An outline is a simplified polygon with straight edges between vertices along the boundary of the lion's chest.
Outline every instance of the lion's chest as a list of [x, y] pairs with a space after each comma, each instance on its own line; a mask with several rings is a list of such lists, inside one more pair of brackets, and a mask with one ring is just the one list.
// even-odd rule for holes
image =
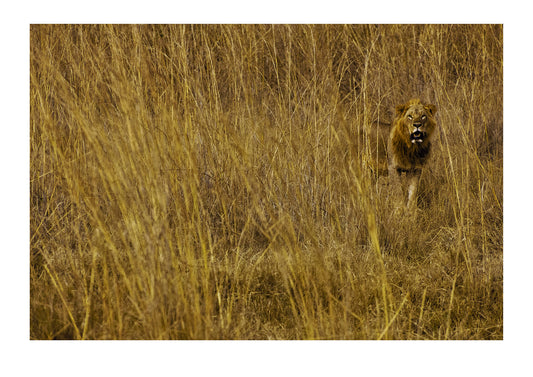
[[429, 141], [418, 144], [408, 143], [397, 143], [393, 144], [393, 158], [396, 166], [398, 166], [404, 169], [410, 169], [421, 168], [425, 164], [429, 157], [430, 153], [431, 145]]

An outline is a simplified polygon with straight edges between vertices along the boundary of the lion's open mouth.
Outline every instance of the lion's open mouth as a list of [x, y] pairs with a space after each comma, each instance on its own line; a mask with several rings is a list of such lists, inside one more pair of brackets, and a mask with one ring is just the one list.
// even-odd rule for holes
[[418, 131], [414, 131], [416, 132], [411, 133], [410, 138], [412, 143], [420, 143], [424, 141], [425, 133]]

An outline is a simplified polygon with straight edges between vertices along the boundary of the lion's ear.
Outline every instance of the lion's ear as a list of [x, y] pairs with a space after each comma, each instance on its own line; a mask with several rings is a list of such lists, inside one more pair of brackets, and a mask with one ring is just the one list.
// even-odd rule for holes
[[396, 112], [397, 116], [402, 116], [407, 109], [408, 109], [408, 105], [406, 104], [402, 104], [404, 105], [397, 105], [396, 108]]
[[425, 106], [425, 109], [430, 112], [430, 113], [433, 117], [437, 111], [437, 107], [436, 106], [432, 104], [429, 104]]

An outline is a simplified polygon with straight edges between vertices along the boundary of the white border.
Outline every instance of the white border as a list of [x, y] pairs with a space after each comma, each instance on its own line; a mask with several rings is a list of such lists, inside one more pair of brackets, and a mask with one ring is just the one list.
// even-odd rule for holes
[[[359, 3], [354, 1], [273, 1], [265, 2], [239, 1], [98, 1], [89, 2], [57, 1], [21, 1], [4, 7], [1, 28], [2, 47], [1, 70], [2, 135], [1, 162], [2, 166], [1, 205], [2, 264], [0, 268], [2, 307], [0, 335], [3, 355], [0, 373], [4, 375], [99, 375], [158, 375], [162, 373], [189, 375], [335, 375], [343, 373], [367, 375], [490, 375], [502, 375], [515, 369], [525, 376], [532, 369], [528, 358], [531, 347], [525, 342], [531, 338], [531, 262], [533, 249], [531, 239], [531, 197], [529, 177], [531, 125], [522, 123], [517, 114], [529, 114], [531, 99], [531, 54], [527, 47], [531, 39], [530, 10], [516, 1], [449, 1], [432, 5], [426, 1], [379, 1]], [[29, 237], [29, 23], [295, 23], [504, 23], [505, 174], [504, 187], [505, 316], [504, 341], [488, 342], [132, 342], [29, 342], [29, 272], [28, 261]]]

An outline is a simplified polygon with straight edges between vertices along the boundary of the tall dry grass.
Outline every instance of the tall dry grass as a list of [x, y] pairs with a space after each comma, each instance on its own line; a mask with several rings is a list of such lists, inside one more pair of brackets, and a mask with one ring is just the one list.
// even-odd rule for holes
[[[31, 25], [31, 167], [30, 334], [32, 339], [503, 339], [503, 268], [502, 25], [243, 25]], [[423, 173], [417, 215], [399, 214], [388, 195], [382, 136], [395, 105], [417, 96], [438, 106], [439, 131], [435, 139], [432, 165]]]

